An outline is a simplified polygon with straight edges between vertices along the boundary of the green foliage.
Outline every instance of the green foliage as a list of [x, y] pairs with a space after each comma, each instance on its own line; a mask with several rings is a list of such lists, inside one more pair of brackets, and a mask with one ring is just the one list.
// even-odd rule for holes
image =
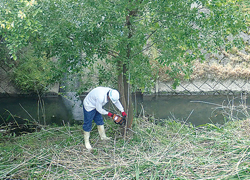
[[[245, 15], [246, 11], [242, 10], [241, 2], [246, 1], [230, 1], [206, 0], [196, 1], [192, 0], [184, 1], [180, 0], [160, 1], [117, 0], [119, 1], [88, 0], [84, 1], [80, 0], [58, 0], [54, 1], [50, 0], [42, 1], [38, 0], [25, 1], [27, 0], [4, 0], [0, 2], [1, 9], [0, 12], [0, 33], [8, 44], [9, 49], [13, 59], [17, 59], [17, 51], [31, 44], [37, 56], [42, 57], [46, 52], [46, 57], [58, 57], [60, 64], [58, 73], [64, 73], [68, 71], [71, 73], [79, 73], [83, 67], [90, 66], [98, 60], [108, 60], [105, 62], [113, 67], [118, 65], [118, 74], [126, 74], [126, 78], [123, 83], [129, 82], [136, 89], [140, 89], [143, 91], [151, 87], [155, 78], [155, 73], [150, 66], [151, 61], [157, 61], [169, 67], [168, 73], [175, 81], [176, 86], [180, 78], [183, 74], [187, 79], [192, 72], [192, 60], [204, 57], [202, 52], [211, 52], [223, 48], [229, 49], [233, 46], [242, 47], [242, 42], [239, 37], [239, 33], [247, 29]], [[102, 70], [99, 84], [110, 79], [105, 80], [102, 75], [111, 76]], [[148, 52], [152, 51], [152, 48], [157, 50], [157, 57], [150, 57]], [[234, 40], [232, 41], [227, 38], [234, 35]], [[117, 73], [112, 75], [116, 77]]]
[[[127, 77], [128, 75], [129, 82], [132, 86], [133, 87], [133, 91], [141, 90], [143, 92], [148, 91], [149, 93], [151, 87], [154, 85], [154, 80], [156, 79], [153, 74], [155, 73], [154, 69], [151, 66], [149, 58], [146, 56], [140, 55], [140, 56], [133, 58], [129, 64], [129, 70], [127, 73]], [[139, 59], [136, 59], [137, 58]]]
[[0, 21], [1, 31], [0, 31], [3, 37], [8, 44], [8, 47], [10, 51], [11, 56], [14, 60], [18, 59], [16, 55], [18, 51], [19, 50], [26, 46], [28, 46], [30, 40], [36, 38], [37, 33], [42, 30], [41, 29], [41, 25], [36, 18], [31, 18], [36, 16], [40, 9], [35, 7], [37, 4], [35, 0], [30, 1], [20, 0], [16, 1], [12, 0], [5, 0], [0, 2], [1, 9], [0, 10]]
[[34, 53], [33, 49], [29, 47], [27, 49], [23, 50], [22, 49], [22, 54], [21, 54], [17, 57], [20, 57], [18, 61], [16, 61], [16, 65], [13, 69], [13, 80], [16, 85], [22, 90], [25, 92], [44, 92], [53, 82], [55, 74], [54, 74], [53, 70], [55, 66], [55, 63], [51, 61], [52, 60], [46, 58], [46, 56], [41, 57], [37, 57]]
[[3, 38], [0, 37], [0, 62], [1, 66], [3, 65], [7, 66], [6, 65], [10, 67], [14, 64], [11, 63], [11, 60], [9, 56], [9, 52], [8, 54], [9, 51], [6, 46], [6, 44], [3, 39]]
[[116, 71], [114, 67], [109, 68], [105, 67], [101, 64], [99, 64], [97, 65], [98, 77], [98, 86], [108, 86], [116, 84], [115, 78], [114, 74]]

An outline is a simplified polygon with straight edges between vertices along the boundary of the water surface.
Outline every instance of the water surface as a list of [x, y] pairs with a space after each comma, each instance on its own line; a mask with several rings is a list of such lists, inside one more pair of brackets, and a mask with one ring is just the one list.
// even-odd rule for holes
[[[233, 115], [234, 118], [245, 118], [248, 113], [248, 106], [247, 97], [235, 96], [213, 95], [186, 95], [188, 96], [181, 95], [177, 96], [161, 95], [156, 96], [154, 95], [148, 95], [144, 96], [133, 96], [134, 106], [137, 116], [152, 116], [158, 119], [172, 119], [184, 121], [188, 123], [190, 122], [195, 126], [208, 123], [215, 123], [223, 124], [228, 116], [228, 114]], [[75, 93], [69, 93], [67, 97], [62, 96], [42, 98], [42, 102], [36, 97], [5, 97], [0, 98], [0, 123], [7, 119], [12, 119], [13, 121], [12, 115], [24, 119], [35, 120], [42, 124], [55, 124], [62, 125], [63, 123], [72, 122], [75, 120], [81, 124], [83, 120], [82, 107], [82, 99], [85, 97], [80, 98], [74, 97]], [[109, 111], [112, 106], [109, 103], [105, 108]]]
[[1, 97], [0, 100], [0, 123], [4, 122], [2, 121], [7, 119], [10, 121], [16, 120], [27, 119], [31, 121], [34, 119], [39, 123], [42, 124], [53, 124], [62, 125], [63, 122], [67, 122], [72, 119], [72, 115], [70, 111], [66, 106], [63, 101], [63, 98], [60, 96], [56, 97], [47, 97], [41, 98], [41, 100], [37, 97]]
[[[195, 125], [199, 125], [209, 123], [217, 123], [222, 124], [229, 119], [228, 114], [232, 114], [234, 118], [245, 118], [247, 114], [248, 109], [243, 110], [243, 108], [248, 108], [249, 104], [247, 101], [247, 97], [236, 96], [214, 95], [184, 95], [174, 96], [161, 95], [157, 96], [144, 96], [142, 101], [138, 105], [138, 112], [140, 115], [143, 111], [147, 115], [152, 115], [157, 118], [164, 119], [168, 118], [173, 119], [177, 119], [183, 121], [190, 122]], [[139, 99], [140, 102], [140, 98], [136, 98]]]

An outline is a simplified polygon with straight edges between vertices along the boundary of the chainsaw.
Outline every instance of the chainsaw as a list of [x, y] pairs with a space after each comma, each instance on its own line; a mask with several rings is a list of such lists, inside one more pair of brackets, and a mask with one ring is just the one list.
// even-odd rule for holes
[[120, 115], [114, 114], [113, 114], [112, 118], [116, 124], [125, 125], [126, 123], [126, 117], [121, 117]]

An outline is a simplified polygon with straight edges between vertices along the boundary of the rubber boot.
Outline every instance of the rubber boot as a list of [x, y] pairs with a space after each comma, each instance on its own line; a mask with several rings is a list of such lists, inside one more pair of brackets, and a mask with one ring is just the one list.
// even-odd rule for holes
[[89, 141], [90, 133], [91, 132], [88, 132], [84, 131], [84, 136], [85, 146], [88, 150], [92, 150], [92, 148]]
[[101, 138], [101, 140], [109, 140], [110, 138], [111, 137], [107, 137], [105, 133], [104, 125], [99, 125], [97, 126], [99, 134]]

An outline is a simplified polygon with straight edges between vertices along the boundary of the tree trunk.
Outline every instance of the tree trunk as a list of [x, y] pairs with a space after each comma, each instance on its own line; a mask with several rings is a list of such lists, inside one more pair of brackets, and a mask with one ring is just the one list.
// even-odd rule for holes
[[[126, 131], [132, 127], [133, 119], [133, 106], [131, 92], [130, 87], [129, 80], [126, 75], [127, 75], [129, 68], [129, 63], [131, 56], [131, 45], [129, 44], [127, 44], [127, 59], [125, 62], [119, 61], [118, 64], [119, 75], [118, 78], [118, 89], [121, 95], [121, 103], [123, 104], [124, 108], [127, 113], [127, 120], [125, 128], [123, 128], [122, 133], [124, 137], [126, 136], [128, 131]], [[130, 17], [135, 15], [134, 11], [130, 11], [128, 16], [126, 18], [126, 24], [129, 31], [128, 38], [129, 40], [132, 36], [132, 26], [130, 21]]]
[[[130, 86], [128, 82], [128, 80], [125, 74], [126, 74], [127, 70], [126, 65], [121, 65], [122, 64], [122, 62], [118, 62], [118, 64], [120, 64], [120, 66], [118, 65], [121, 68], [119, 69], [124, 71], [120, 71], [118, 78], [118, 89], [121, 95], [120, 100], [124, 107], [124, 109], [128, 116], [127, 117], [126, 129], [127, 128], [131, 128], [133, 120], [133, 107], [131, 95]], [[123, 130], [123, 136], [125, 132]]]
[[[123, 65], [123, 78], [124, 88], [125, 96], [128, 108], [127, 106], [128, 117], [127, 120], [127, 124], [126, 128], [130, 128], [132, 127], [133, 117], [133, 107], [130, 88], [129, 80], [128, 80], [126, 75], [128, 71], [130, 62], [129, 64], [129, 62], [131, 57], [131, 45], [129, 44], [127, 44], [127, 63]], [[129, 40], [132, 36], [132, 26], [130, 20], [131, 11], [128, 16], [126, 18], [127, 22], [127, 26], [129, 30], [128, 38]]]
[[125, 75], [128, 70], [127, 69], [125, 64], [123, 67], [124, 72], [123, 73], [123, 81], [124, 91], [124, 95], [126, 103], [127, 107], [126, 105], [126, 110], [128, 115], [127, 120], [126, 128], [131, 128], [133, 120], [133, 106], [132, 101], [130, 87], [130, 83], [129, 85], [128, 80], [126, 76], [127, 75]]
[[120, 93], [120, 100], [123, 106], [125, 111], [127, 111], [127, 104], [125, 94], [123, 79], [124, 78], [123, 73], [123, 63], [122, 61], [118, 61], [118, 73], [119, 71], [118, 80], [118, 90]]

